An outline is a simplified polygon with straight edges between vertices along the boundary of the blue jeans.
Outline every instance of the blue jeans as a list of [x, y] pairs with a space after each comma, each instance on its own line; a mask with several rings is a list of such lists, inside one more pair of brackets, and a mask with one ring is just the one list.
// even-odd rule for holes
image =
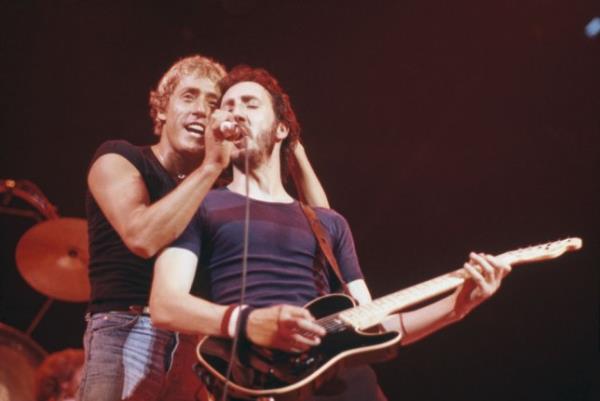
[[86, 318], [88, 322], [84, 337], [85, 363], [83, 376], [78, 395], [78, 401], [104, 401], [137, 400], [151, 401], [166, 400], [189, 401], [194, 399], [194, 394], [201, 382], [193, 376], [192, 367], [194, 359], [193, 348], [194, 341], [189, 339], [185, 342], [186, 348], [180, 357], [181, 361], [174, 361], [173, 356], [177, 347], [178, 336], [172, 332], [155, 328], [152, 324], [149, 316], [130, 312], [107, 312], [98, 313]]

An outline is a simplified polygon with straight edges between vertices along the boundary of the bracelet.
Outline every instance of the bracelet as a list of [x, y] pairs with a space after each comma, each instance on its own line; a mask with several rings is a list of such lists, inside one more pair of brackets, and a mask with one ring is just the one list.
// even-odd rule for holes
[[243, 342], [248, 342], [247, 331], [247, 327], [248, 319], [250, 314], [255, 308], [251, 306], [247, 305], [247, 306], [241, 308], [238, 317], [239, 336], [239, 340]]
[[237, 304], [232, 304], [227, 307], [227, 308], [224, 313], [221, 322], [220, 329], [222, 336], [227, 337], [233, 337], [229, 329], [230, 323], [231, 318], [234, 311], [239, 305]]

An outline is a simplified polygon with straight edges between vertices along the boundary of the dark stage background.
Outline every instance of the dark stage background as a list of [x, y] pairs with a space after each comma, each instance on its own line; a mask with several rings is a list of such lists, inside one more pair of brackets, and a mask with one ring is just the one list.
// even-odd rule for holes
[[[182, 56], [198, 52], [217, 58], [230, 67], [241, 62], [273, 71], [290, 94], [303, 126], [305, 146], [335, 208], [347, 217], [353, 229], [361, 263], [373, 293], [377, 296], [423, 281], [462, 265], [470, 249], [498, 253], [512, 248], [572, 236], [584, 238], [584, 250], [550, 262], [516, 268], [496, 296], [460, 323], [400, 351], [398, 359], [375, 366], [389, 400], [598, 400], [599, 357], [598, 298], [598, 230], [600, 127], [600, 37], [587, 38], [583, 27], [600, 12], [600, 3], [570, 0], [474, 1], [249, 1], [233, 0], [149, 2], [143, 1], [58, 0], [4, 2], [0, 5], [2, 122], [0, 178], [29, 179], [38, 185], [63, 216], [83, 217], [86, 167], [95, 148], [105, 139], [124, 138], [139, 145], [154, 142], [147, 104], [148, 92], [171, 63]], [[14, 262], [15, 244], [34, 221], [2, 214], [0, 321], [24, 332], [46, 299], [27, 285], [19, 275]], [[49, 352], [81, 345], [85, 305], [55, 301], [31, 337]]]

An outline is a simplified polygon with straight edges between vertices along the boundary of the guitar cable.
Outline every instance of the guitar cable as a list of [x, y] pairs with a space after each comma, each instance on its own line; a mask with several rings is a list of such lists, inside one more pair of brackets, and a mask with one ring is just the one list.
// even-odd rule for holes
[[249, 186], [249, 168], [248, 145], [248, 138], [247, 134], [243, 142], [244, 156], [245, 190], [245, 208], [244, 217], [243, 240], [242, 270], [241, 287], [239, 302], [239, 306], [236, 324], [231, 350], [231, 355], [228, 363], [223, 391], [221, 397], [221, 401], [227, 401], [227, 395], [233, 367], [234, 359], [236, 358], [241, 328], [240, 316], [245, 299], [248, 255], [249, 239], [249, 225], [250, 209]]

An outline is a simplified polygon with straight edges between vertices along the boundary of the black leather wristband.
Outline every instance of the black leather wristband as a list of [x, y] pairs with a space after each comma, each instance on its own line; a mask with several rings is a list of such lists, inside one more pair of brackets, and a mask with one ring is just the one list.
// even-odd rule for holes
[[236, 352], [238, 358], [242, 363], [247, 364], [249, 361], [249, 351], [253, 345], [248, 338], [247, 334], [247, 330], [248, 320], [250, 313], [256, 308], [248, 306], [240, 310], [237, 323], [239, 328], [238, 338], [238, 342]]
[[247, 335], [247, 329], [248, 319], [250, 314], [255, 308], [251, 306], [248, 306], [240, 310], [238, 317], [239, 337], [240, 341], [247, 342], [249, 341]]

